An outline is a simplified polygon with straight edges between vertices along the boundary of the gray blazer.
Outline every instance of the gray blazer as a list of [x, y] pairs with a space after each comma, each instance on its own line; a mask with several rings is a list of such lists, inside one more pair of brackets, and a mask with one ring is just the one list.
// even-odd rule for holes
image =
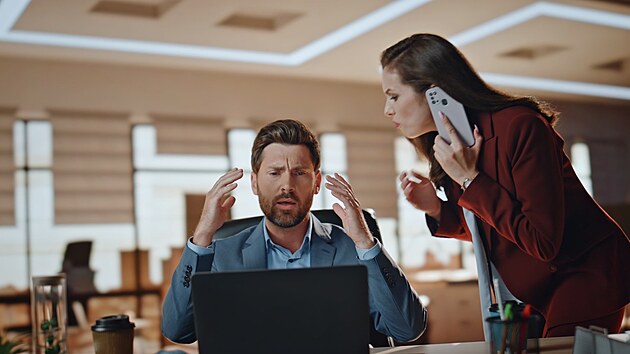
[[[365, 261], [359, 260], [354, 243], [346, 234], [343, 229], [335, 225], [321, 222], [312, 213], [313, 223], [311, 238], [311, 267], [322, 267], [363, 264], [367, 268], [368, 278], [370, 313], [376, 329], [400, 342], [410, 341], [420, 336], [426, 327], [427, 314], [416, 293], [411, 287], [401, 270], [383, 248], [375, 258]], [[175, 342], [190, 343], [196, 341], [190, 283], [191, 275], [199, 271], [211, 271], [215, 272], [241, 270], [267, 269], [267, 256], [263, 233], [264, 219], [258, 225], [246, 229], [231, 237], [215, 241], [215, 251], [213, 255], [199, 256], [186, 246], [179, 263], [172, 277], [172, 281], [163, 305], [162, 331], [165, 337]]]

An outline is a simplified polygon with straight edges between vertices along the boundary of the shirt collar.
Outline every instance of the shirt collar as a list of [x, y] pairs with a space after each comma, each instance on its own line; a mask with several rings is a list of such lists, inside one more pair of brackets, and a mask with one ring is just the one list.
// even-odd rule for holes
[[[302, 245], [300, 247], [295, 253], [298, 257], [307, 249], [310, 248], [311, 240], [311, 236], [313, 224], [313, 216], [310, 214], [308, 226], [306, 232]], [[263, 231], [265, 241], [266, 251], [268, 254], [271, 247], [277, 247], [281, 249], [286, 250], [285, 248], [274, 243], [271, 239], [268, 232], [266, 225], [266, 216], [263, 219], [264, 224]]]

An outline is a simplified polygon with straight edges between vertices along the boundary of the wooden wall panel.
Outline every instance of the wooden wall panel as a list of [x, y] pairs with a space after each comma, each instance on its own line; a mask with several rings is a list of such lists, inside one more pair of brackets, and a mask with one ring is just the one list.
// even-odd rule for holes
[[159, 115], [153, 117], [157, 133], [157, 151], [161, 154], [189, 154], [212, 155], [227, 155], [227, 136], [223, 120], [219, 119], [206, 117], [168, 116]]
[[13, 145], [13, 126], [15, 119], [13, 115], [9, 112], [0, 112], [0, 225], [15, 225], [15, 183], [14, 179], [15, 173], [15, 167]]
[[348, 168], [348, 176], [359, 201], [363, 207], [375, 209], [377, 217], [391, 217], [396, 218], [398, 214], [397, 207], [396, 176], [394, 146], [395, 134], [377, 128], [349, 126], [343, 127], [343, 133], [346, 137]]
[[120, 114], [69, 112], [51, 112], [51, 120], [53, 128], [53, 165], [55, 200], [55, 224], [124, 223], [133, 223], [133, 204], [131, 142], [131, 126], [127, 116]]

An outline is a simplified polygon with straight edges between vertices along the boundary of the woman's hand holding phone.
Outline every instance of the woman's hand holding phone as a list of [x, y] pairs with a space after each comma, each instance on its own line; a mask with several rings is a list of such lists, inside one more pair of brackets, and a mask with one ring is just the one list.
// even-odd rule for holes
[[[426, 90], [425, 95], [431, 114], [439, 134], [449, 145], [452, 141], [449, 135], [457, 135], [460, 139], [466, 143], [466, 146], [471, 146], [475, 143], [471, 127], [464, 106], [458, 101], [449, 95], [439, 87], [434, 86]], [[452, 126], [455, 130], [449, 133], [443, 123], [440, 114], [447, 115]]]
[[442, 113], [440, 117], [452, 143], [448, 143], [439, 135], [435, 138], [435, 142], [433, 147], [436, 159], [442, 168], [449, 176], [449, 177], [461, 186], [467, 178], [471, 182], [478, 174], [477, 163], [483, 139], [481, 134], [476, 126], [473, 132], [474, 138], [474, 144], [468, 148], [458, 135], [456, 129], [451, 123], [448, 117]]

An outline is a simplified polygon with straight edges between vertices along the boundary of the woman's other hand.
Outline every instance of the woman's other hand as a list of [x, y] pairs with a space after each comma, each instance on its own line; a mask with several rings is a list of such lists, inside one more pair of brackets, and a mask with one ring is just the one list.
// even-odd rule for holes
[[433, 218], [439, 220], [441, 204], [440, 200], [437, 196], [435, 189], [428, 178], [414, 171], [403, 171], [399, 177], [400, 182], [400, 186], [406, 199], [413, 207], [426, 213]]

